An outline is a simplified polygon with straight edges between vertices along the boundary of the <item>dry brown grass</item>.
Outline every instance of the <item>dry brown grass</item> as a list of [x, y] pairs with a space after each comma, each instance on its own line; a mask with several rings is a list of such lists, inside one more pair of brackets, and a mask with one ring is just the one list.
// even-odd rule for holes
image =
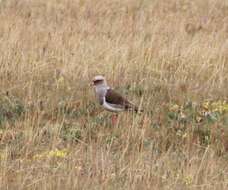
[[[148, 189], [211, 189], [228, 190], [228, 120], [225, 113], [220, 120], [201, 122], [197, 111], [204, 100], [228, 100], [228, 5], [226, 0], [111, 0], [47, 0], [0, 0], [0, 7], [0, 121], [0, 189]], [[130, 113], [121, 113], [117, 126], [111, 126], [110, 113], [105, 112], [97, 113], [102, 109], [95, 102], [93, 91], [89, 85], [91, 78], [97, 74], [104, 74], [112, 86], [117, 86], [118, 90], [143, 107], [145, 111], [141, 116]], [[182, 114], [182, 111], [173, 112], [169, 105], [185, 105], [188, 102], [195, 102], [190, 109], [194, 114], [182, 122], [182, 117], [175, 119], [175, 114]]]

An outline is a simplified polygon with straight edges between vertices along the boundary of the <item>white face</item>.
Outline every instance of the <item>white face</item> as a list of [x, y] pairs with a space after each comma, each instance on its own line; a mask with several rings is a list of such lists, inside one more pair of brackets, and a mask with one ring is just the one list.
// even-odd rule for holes
[[101, 80], [105, 80], [105, 79], [102, 75], [98, 75], [94, 77], [93, 81]]
[[106, 81], [104, 77], [100, 75], [96, 76], [95, 76], [93, 80], [93, 85], [97, 88], [103, 88], [107, 86], [107, 85]]

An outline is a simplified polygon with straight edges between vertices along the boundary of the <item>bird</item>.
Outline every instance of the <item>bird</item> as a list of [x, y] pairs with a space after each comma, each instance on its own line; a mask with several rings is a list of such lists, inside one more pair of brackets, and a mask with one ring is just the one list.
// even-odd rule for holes
[[107, 83], [105, 77], [101, 75], [98, 75], [94, 77], [92, 81], [92, 85], [96, 88], [95, 89], [96, 96], [100, 105], [103, 106], [104, 109], [109, 111], [112, 112], [119, 113], [117, 112], [129, 111], [131, 110], [137, 112], [139, 111], [138, 107], [132, 103], [124, 97], [118, 93], [113, 90]]

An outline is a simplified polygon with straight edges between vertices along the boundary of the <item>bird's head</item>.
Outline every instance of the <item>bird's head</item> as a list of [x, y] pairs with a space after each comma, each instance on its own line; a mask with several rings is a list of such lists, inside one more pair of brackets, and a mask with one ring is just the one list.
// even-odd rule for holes
[[107, 83], [104, 76], [100, 75], [98, 75], [94, 77], [92, 82], [93, 86], [98, 87], [99, 86], [103, 87], [107, 86]]

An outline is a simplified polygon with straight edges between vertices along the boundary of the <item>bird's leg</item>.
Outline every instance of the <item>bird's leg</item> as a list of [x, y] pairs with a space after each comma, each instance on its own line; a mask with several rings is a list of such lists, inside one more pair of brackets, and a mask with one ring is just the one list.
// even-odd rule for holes
[[114, 115], [113, 114], [111, 118], [112, 122], [112, 125], [116, 126], [115, 125], [117, 124], [118, 120], [118, 116], [119, 115], [115, 114]]

